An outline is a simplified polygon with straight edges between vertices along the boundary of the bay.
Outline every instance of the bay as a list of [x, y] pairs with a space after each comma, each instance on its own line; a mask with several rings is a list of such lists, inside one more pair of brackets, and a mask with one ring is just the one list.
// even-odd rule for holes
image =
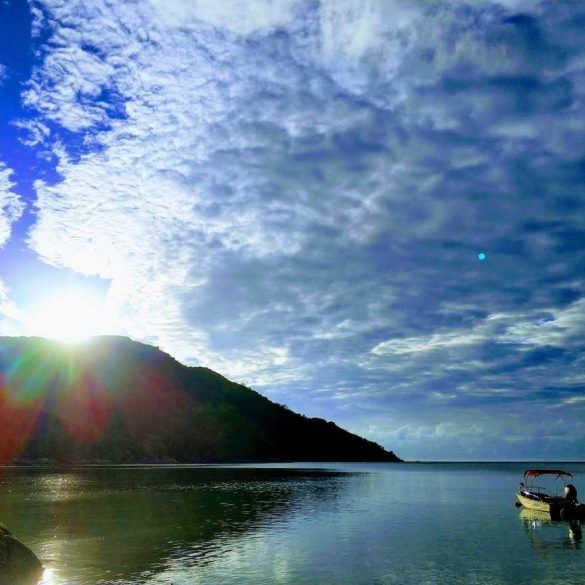
[[397, 464], [311, 464], [216, 466], [130, 466], [59, 468], [12, 467], [0, 469], [0, 521], [36, 552], [47, 568], [44, 583], [51, 585], [317, 584], [367, 584], [416, 585], [458, 582], [472, 585], [529, 584], [556, 584], [580, 582], [585, 566], [585, 554], [578, 526], [534, 516], [514, 507], [514, 494], [523, 471], [531, 467], [565, 467], [574, 472], [577, 488], [585, 474], [584, 463], [419, 463]]

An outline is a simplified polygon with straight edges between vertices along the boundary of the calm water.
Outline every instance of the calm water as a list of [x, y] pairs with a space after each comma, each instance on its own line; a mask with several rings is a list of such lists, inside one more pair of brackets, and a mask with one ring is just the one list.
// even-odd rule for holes
[[[383, 584], [418, 585], [442, 583], [490, 584], [553, 584], [581, 582], [585, 568], [585, 549], [568, 524], [524, 516], [514, 505], [514, 493], [522, 470], [537, 464], [316, 464], [308, 465], [236, 467], [129, 467], [56, 470], [11, 468], [0, 471], [0, 520], [36, 552], [50, 570], [44, 581], [56, 585], [131, 584]], [[585, 464], [567, 464], [576, 473], [575, 484], [585, 492]]]

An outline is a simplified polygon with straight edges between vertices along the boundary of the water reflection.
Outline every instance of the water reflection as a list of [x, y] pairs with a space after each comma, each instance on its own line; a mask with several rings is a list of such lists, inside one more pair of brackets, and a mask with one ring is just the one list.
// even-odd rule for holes
[[54, 575], [52, 569], [45, 569], [42, 576], [41, 580], [38, 585], [55, 585]]
[[[419, 585], [423, 583], [467, 583], [475, 585], [562, 585], [581, 582], [585, 557], [580, 524], [553, 522], [545, 515], [523, 511], [520, 516], [510, 502], [523, 464], [473, 465], [410, 464], [406, 465], [340, 464], [318, 472], [299, 465], [296, 469], [131, 467], [59, 471], [22, 468], [0, 473], [0, 517], [43, 561], [48, 570], [44, 585], [314, 585], [321, 582], [339, 585]], [[585, 464], [574, 464], [575, 471], [585, 474]]]
[[576, 549], [581, 548], [583, 539], [582, 528], [582, 521], [574, 520], [568, 522], [559, 520], [552, 520], [549, 513], [540, 511], [523, 508], [520, 512], [520, 517], [523, 523], [525, 531], [529, 538], [532, 548], [538, 551], [544, 551], [561, 548]]
[[335, 498], [345, 473], [303, 470], [204, 468], [144, 469], [138, 468], [76, 469], [61, 473], [51, 473], [31, 470], [5, 474], [0, 480], [0, 519], [13, 526], [18, 526], [22, 536], [49, 569], [44, 577], [43, 585], [140, 582], [179, 563], [183, 566], [202, 566], [215, 560], [230, 558], [233, 540], [268, 525], [272, 527], [284, 522], [294, 510], [307, 510]]

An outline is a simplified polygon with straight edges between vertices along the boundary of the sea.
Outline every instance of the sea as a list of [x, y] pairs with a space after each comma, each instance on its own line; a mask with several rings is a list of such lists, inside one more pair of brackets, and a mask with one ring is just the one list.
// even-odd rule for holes
[[585, 491], [585, 463], [510, 463], [299, 464], [83, 467], [60, 468], [10, 467], [0, 468], [0, 521], [39, 556], [45, 567], [42, 585], [215, 585], [278, 584], [311, 585], [404, 585], [467, 584], [471, 585], [534, 584], [544, 585], [585, 583], [585, 551], [580, 524], [557, 521], [515, 507], [515, 493], [524, 470], [538, 467], [567, 469], [574, 473], [576, 486]]

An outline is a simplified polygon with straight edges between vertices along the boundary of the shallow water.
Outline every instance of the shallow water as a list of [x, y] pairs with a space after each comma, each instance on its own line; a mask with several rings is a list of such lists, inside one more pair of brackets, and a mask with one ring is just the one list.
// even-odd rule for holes
[[[321, 464], [258, 466], [127, 467], [58, 469], [6, 468], [0, 471], [0, 520], [37, 553], [48, 569], [44, 582], [54, 585], [135, 584], [381, 584], [418, 585], [442, 583], [490, 584], [555, 584], [580, 582], [585, 568], [585, 552], [576, 526], [524, 515], [514, 507], [514, 493], [523, 470], [539, 464]], [[576, 486], [585, 489], [585, 464], [565, 464], [575, 475]]]

